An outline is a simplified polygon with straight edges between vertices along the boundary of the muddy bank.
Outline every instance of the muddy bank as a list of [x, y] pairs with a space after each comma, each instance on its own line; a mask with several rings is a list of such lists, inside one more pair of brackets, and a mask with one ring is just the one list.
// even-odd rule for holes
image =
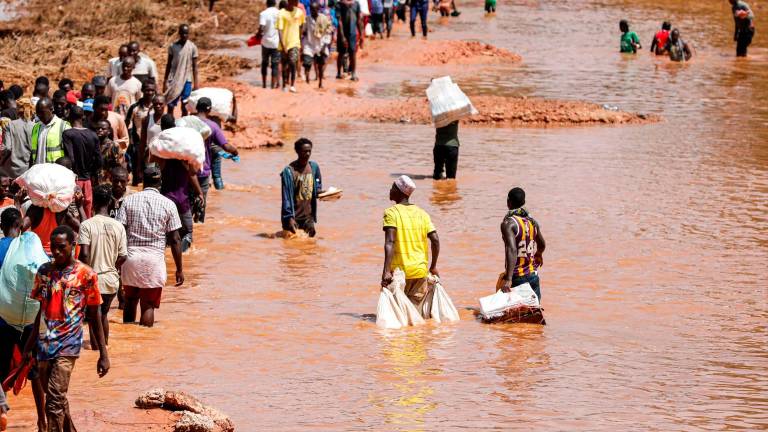
[[[225, 5], [220, 12], [213, 14], [193, 3], [173, 1], [159, 3], [146, 0], [126, 2], [115, 0], [96, 2], [73, 0], [54, 7], [45, 0], [30, 0], [16, 10], [19, 15], [15, 20], [0, 22], [0, 50], [3, 54], [3, 60], [0, 64], [0, 75], [6, 83], [19, 83], [30, 93], [32, 83], [37, 76], [44, 75], [55, 81], [67, 77], [74, 80], [78, 88], [82, 82], [105, 72], [108, 59], [115, 56], [120, 45], [134, 39], [142, 43], [142, 48], [157, 64], [160, 74], [164, 74], [168, 44], [174, 40], [179, 23], [189, 23], [192, 30], [191, 38], [201, 50], [200, 63], [200, 80], [208, 80], [231, 76], [251, 65], [246, 59], [215, 54], [209, 52], [227, 44], [208, 35], [237, 28], [241, 23], [231, 18], [238, 15], [229, 11], [230, 5]], [[251, 25], [249, 20], [243, 25]]]
[[425, 40], [409, 39], [407, 50], [399, 49], [392, 49], [393, 43], [402, 44], [402, 41], [386, 40], [374, 40], [367, 42], [366, 49], [360, 55], [362, 62], [376, 64], [383, 63], [389, 65], [412, 66], [472, 65], [483, 65], [505, 63], [516, 63], [522, 60], [521, 56], [504, 49], [498, 48], [488, 44], [476, 41], [453, 40], [449, 41], [439, 40]]
[[[563, 101], [528, 98], [520, 98], [485, 96], [470, 96], [473, 103], [480, 113], [462, 120], [462, 124], [480, 126], [533, 127], [595, 125], [599, 124], [614, 125], [651, 123], [660, 121], [659, 116], [609, 110], [597, 104], [577, 101]], [[409, 98], [409, 99], [384, 102], [350, 114], [357, 119], [390, 123], [397, 122], [428, 124], [432, 122], [429, 110], [429, 103], [426, 98]]]

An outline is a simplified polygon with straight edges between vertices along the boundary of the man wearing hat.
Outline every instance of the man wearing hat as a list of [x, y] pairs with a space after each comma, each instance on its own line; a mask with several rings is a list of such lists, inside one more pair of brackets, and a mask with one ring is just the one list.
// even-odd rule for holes
[[180, 234], [181, 221], [175, 204], [160, 193], [161, 183], [161, 169], [155, 165], [150, 165], [143, 171], [144, 191], [127, 196], [118, 211], [115, 219], [126, 227], [128, 256], [121, 269], [121, 277], [126, 302], [123, 313], [123, 322], [132, 324], [136, 319], [136, 309], [139, 304], [141, 310], [140, 325], [151, 327], [154, 322], [154, 309], [159, 308], [162, 291], [167, 279], [164, 254], [166, 243], [170, 246], [176, 267], [175, 278], [177, 287], [184, 282]]
[[[385, 210], [383, 220], [383, 229], [385, 233], [385, 258], [381, 284], [385, 287], [392, 283], [394, 269], [400, 268], [405, 274], [406, 282], [405, 293], [415, 305], [419, 305], [425, 294], [427, 287], [427, 277], [431, 274], [438, 276], [437, 264], [440, 248], [438, 235], [429, 215], [421, 208], [409, 202], [409, 198], [415, 189], [415, 184], [409, 176], [402, 175], [394, 182], [389, 193], [390, 200], [395, 202], [395, 205]], [[431, 247], [432, 261], [429, 266], [428, 239]]]

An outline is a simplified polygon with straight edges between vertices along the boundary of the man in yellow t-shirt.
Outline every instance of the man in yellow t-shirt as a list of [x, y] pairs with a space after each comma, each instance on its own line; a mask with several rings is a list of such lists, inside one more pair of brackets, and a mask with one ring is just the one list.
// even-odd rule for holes
[[277, 27], [280, 44], [280, 48], [282, 53], [281, 57], [283, 64], [283, 91], [286, 90], [287, 81], [290, 80], [290, 92], [296, 93], [295, 81], [301, 43], [301, 35], [303, 32], [303, 26], [305, 22], [305, 14], [298, 6], [298, 0], [289, 0], [285, 9], [279, 11], [276, 29]]
[[[415, 189], [415, 183], [408, 176], [402, 175], [393, 184], [390, 191], [390, 200], [397, 204], [385, 210], [383, 221], [383, 228], [385, 232], [385, 258], [381, 284], [385, 287], [391, 283], [394, 269], [399, 268], [405, 273], [406, 282], [405, 293], [414, 304], [418, 305], [424, 296], [427, 286], [427, 278], [429, 274], [438, 276], [437, 263], [440, 248], [438, 235], [429, 215], [422, 209], [415, 205], [409, 203], [409, 198]], [[429, 267], [428, 239], [431, 247], [432, 263]]]

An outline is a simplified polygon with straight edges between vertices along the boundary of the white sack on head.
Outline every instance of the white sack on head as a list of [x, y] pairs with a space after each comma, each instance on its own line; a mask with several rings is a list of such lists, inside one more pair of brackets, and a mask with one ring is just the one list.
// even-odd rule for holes
[[205, 161], [205, 148], [204, 141], [200, 133], [191, 128], [183, 127], [174, 127], [163, 131], [148, 144], [149, 149], [151, 154], [164, 159], [176, 159], [188, 162], [194, 170], [199, 171]]
[[47, 208], [56, 213], [66, 210], [72, 202], [74, 196], [76, 185], [76, 176], [72, 171], [65, 167], [57, 164], [47, 163], [34, 165], [20, 177], [16, 179], [16, 183], [27, 190], [27, 193], [32, 203], [36, 206]]

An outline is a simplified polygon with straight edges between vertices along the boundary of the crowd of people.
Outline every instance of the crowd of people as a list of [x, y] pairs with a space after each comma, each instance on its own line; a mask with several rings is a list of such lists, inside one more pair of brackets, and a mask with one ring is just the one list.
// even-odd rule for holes
[[[227, 142], [221, 123], [235, 119], [215, 116], [211, 99], [202, 96], [192, 107], [186, 103], [199, 85], [197, 47], [190, 39], [190, 27], [184, 24], [178, 27], [178, 38], [170, 44], [161, 87], [157, 65], [134, 40], [120, 46], [115, 57], [108, 60], [104, 75], [97, 75], [77, 88], [74, 80], [63, 77], [52, 92], [50, 78], [38, 76], [28, 97], [23, 82], [0, 88], [0, 280], [4, 274], [4, 264], [33, 249], [46, 257], [28, 286], [14, 288], [29, 293], [27, 297], [0, 304], [0, 379], [22, 370], [30, 379], [38, 413], [39, 431], [74, 431], [66, 394], [72, 372], [85, 340], [83, 324], [88, 323], [89, 348], [100, 353], [96, 372], [103, 377], [109, 370], [109, 313], [116, 298], [123, 322], [152, 327], [167, 279], [165, 251], [169, 247], [175, 266], [174, 282], [178, 286], [184, 283], [183, 254], [192, 245], [194, 224], [205, 222], [208, 188], [224, 189], [221, 171], [221, 154], [238, 155], [237, 148]], [[410, 32], [416, 37], [416, 19], [420, 18], [422, 35], [427, 38], [428, 0], [280, 0], [266, 0], [266, 9], [260, 13], [258, 35], [262, 48], [262, 85], [268, 87], [296, 93], [295, 83], [302, 71], [308, 84], [313, 69], [320, 88], [332, 46], [337, 52], [337, 78], [357, 81], [356, 53], [363, 45], [370, 20], [370, 37], [390, 37], [394, 18], [406, 21], [406, 7], [410, 8]], [[428, 275], [439, 276], [440, 239], [428, 213], [409, 201], [417, 186], [407, 175], [398, 177], [388, 192], [394, 204], [383, 212], [384, 252], [381, 286], [390, 285], [395, 268], [403, 269], [406, 279], [405, 293], [415, 305], [425, 296]], [[527, 282], [541, 300], [541, 290], [537, 270], [542, 266], [545, 243], [540, 226], [525, 208], [526, 199], [524, 190], [514, 187], [507, 195], [508, 212], [500, 225], [505, 251], [505, 270], [497, 283], [502, 292]], [[293, 144], [297, 157], [280, 174], [282, 195], [281, 224], [285, 232], [317, 235], [318, 199], [325, 192], [319, 165], [311, 160], [313, 142], [303, 137]], [[180, 106], [181, 116], [194, 115], [212, 131], [205, 139], [205, 161], [199, 170], [183, 160], [157, 158], [148, 153], [149, 143], [163, 131], [176, 126], [175, 107]], [[67, 167], [76, 176], [76, 191], [70, 207], [60, 212], [36, 205], [16, 180], [40, 163]], [[458, 121], [436, 129], [433, 179], [456, 178], [459, 150]], [[652, 39], [651, 51], [675, 61], [690, 61], [694, 51], [666, 21]], [[731, 0], [738, 56], [745, 56], [754, 33], [754, 13], [744, 1]], [[620, 22], [620, 52], [636, 53], [643, 48], [638, 36], [624, 19]], [[30, 299], [37, 301], [40, 308], [32, 322], [18, 323], [5, 316], [4, 311], [26, 308]], [[436, 1], [434, 6], [442, 15], [458, 15], [454, 1]], [[4, 430], [7, 404], [0, 390], [0, 430]], [[495, 13], [496, 1], [486, 0], [486, 12]], [[140, 191], [129, 192], [129, 186], [143, 186]]]
[[[261, 45], [261, 71], [263, 89], [268, 87], [274, 89], [281, 88], [287, 92], [296, 92], [295, 82], [303, 66], [306, 83], [310, 83], [310, 73], [313, 69], [319, 88], [323, 88], [323, 81], [326, 64], [333, 50], [337, 53], [337, 79], [348, 78], [353, 81], [358, 81], [357, 68], [357, 51], [364, 48], [365, 38], [390, 38], [395, 19], [406, 22], [406, 10], [410, 10], [410, 29], [412, 37], [416, 36], [416, 20], [420, 20], [421, 33], [424, 39], [428, 36], [427, 18], [430, 8], [430, 0], [285, 0], [266, 0], [266, 9], [260, 13], [258, 30], [252, 39]], [[460, 15], [454, 0], [434, 0], [432, 9], [444, 16], [456, 16]]]
[[[653, 36], [650, 51], [656, 55], [668, 55], [671, 61], [682, 62], [690, 60], [693, 56], [693, 48], [681, 36], [680, 30], [672, 27], [671, 22], [665, 21], [658, 32]], [[734, 40], [737, 44], [736, 53], [737, 57], [746, 57], [748, 48], [751, 43], [755, 33], [755, 16], [750, 6], [742, 0], [728, 0], [731, 5], [734, 22]], [[620, 52], [636, 54], [642, 47], [639, 36], [631, 30], [627, 20], [620, 20], [619, 27], [621, 32], [620, 43]]]
[[[28, 296], [2, 296], [0, 307], [0, 379], [33, 365], [29, 374], [38, 411], [38, 431], [74, 431], [66, 395], [70, 377], [84, 342], [84, 324], [88, 322], [90, 348], [100, 352], [96, 370], [101, 377], [109, 371], [109, 312], [116, 297], [123, 314], [123, 322], [152, 326], [167, 277], [165, 250], [170, 247], [175, 265], [175, 285], [184, 283], [183, 254], [191, 245], [194, 222], [204, 223], [207, 194], [212, 181], [218, 190], [224, 187], [219, 164], [214, 162], [220, 151], [237, 156], [237, 149], [228, 143], [221, 126], [232, 118], [220, 118], [212, 113], [212, 102], [207, 96], [197, 99], [193, 114], [212, 131], [205, 139], [205, 160], [199, 171], [183, 160], [157, 158], [149, 153], [148, 144], [162, 131], [176, 126], [175, 107], [180, 104], [182, 117], [188, 115], [187, 100], [198, 85], [197, 48], [189, 39], [190, 26], [180, 25], [177, 39], [169, 47], [161, 94], [158, 90], [158, 67], [135, 40], [119, 47], [118, 56], [107, 61], [106, 74], [93, 77], [77, 90], [73, 79], [61, 79], [52, 93], [50, 80], [43, 75], [35, 80], [30, 96], [25, 95], [24, 84], [0, 85], [0, 225], [4, 231], [0, 244], [0, 279], [15, 271], [9, 264], [39, 252], [45, 259], [27, 285], [11, 288]], [[37, 165], [49, 172], [58, 164], [75, 174], [75, 192], [70, 206], [61, 212], [36, 205], [17, 179]], [[39, 310], [33, 322], [16, 321], [16, 312], [28, 306], [28, 299], [39, 301]], [[0, 413], [8, 409], [4, 399], [0, 398]], [[129, 184], [144, 187], [132, 194]]]

